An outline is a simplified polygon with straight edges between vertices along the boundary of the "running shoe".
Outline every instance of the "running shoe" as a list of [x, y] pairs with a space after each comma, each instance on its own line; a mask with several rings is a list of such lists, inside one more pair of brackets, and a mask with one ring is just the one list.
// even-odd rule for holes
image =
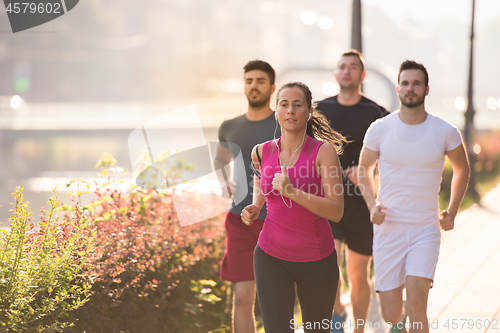
[[343, 315], [340, 315], [334, 312], [333, 313], [331, 323], [331, 333], [344, 333], [344, 330], [343, 325], [346, 321], [346, 314], [344, 311]]

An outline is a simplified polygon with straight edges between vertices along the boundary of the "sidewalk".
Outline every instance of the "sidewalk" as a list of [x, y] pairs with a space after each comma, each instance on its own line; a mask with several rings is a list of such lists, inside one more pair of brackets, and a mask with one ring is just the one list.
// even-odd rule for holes
[[[456, 219], [454, 231], [442, 232], [441, 247], [434, 283], [434, 287], [430, 290], [428, 306], [428, 317], [431, 323], [430, 332], [434, 333], [443, 332], [455, 333], [462, 332], [500, 332], [500, 183], [482, 198], [481, 206], [475, 205], [459, 214]], [[374, 293], [368, 320], [374, 327], [364, 330], [368, 333], [377, 333], [388, 332], [384, 327], [377, 329], [376, 323], [383, 323], [380, 314], [378, 299]], [[349, 303], [348, 310], [348, 320], [352, 318], [352, 309]], [[342, 300], [349, 302], [349, 294], [343, 294]], [[352, 329], [347, 328], [346, 333], [351, 333]]]
[[[442, 233], [441, 250], [436, 272], [434, 286], [430, 292], [428, 310], [428, 317], [432, 324], [431, 332], [499, 332], [500, 328], [500, 184], [481, 199], [482, 208], [476, 205], [457, 215], [454, 231]], [[484, 328], [491, 322], [490, 329]]]

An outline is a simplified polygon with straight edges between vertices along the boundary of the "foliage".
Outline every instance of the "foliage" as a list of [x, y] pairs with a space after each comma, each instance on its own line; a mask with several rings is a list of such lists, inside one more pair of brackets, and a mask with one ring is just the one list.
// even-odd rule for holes
[[[224, 331], [227, 327], [228, 313], [225, 300], [227, 296], [226, 285], [219, 280], [218, 269], [224, 248], [224, 229], [221, 216], [180, 228], [171, 192], [167, 190], [142, 189], [134, 186], [124, 191], [124, 185], [111, 178], [114, 161], [107, 155], [106, 162], [97, 162], [110, 181], [95, 191], [96, 199], [82, 212], [95, 223], [97, 235], [92, 261], [85, 266], [85, 271], [93, 283], [92, 289], [94, 293], [90, 301], [77, 311], [78, 324], [68, 332], [204, 332], [220, 329]], [[208, 196], [192, 205], [194, 210], [213, 205]], [[198, 193], [186, 193], [194, 203]], [[90, 184], [78, 180], [80, 184], [89, 188]], [[175, 175], [179, 170], [170, 170], [168, 174]], [[64, 207], [69, 214], [73, 208]]]
[[[475, 139], [476, 159], [475, 164], [470, 166], [476, 173], [476, 190], [481, 196], [491, 189], [500, 179], [500, 134], [498, 130], [496, 131], [485, 131], [478, 134]], [[449, 203], [452, 174], [452, 167], [447, 159], [444, 167], [444, 171], [442, 179], [440, 194], [440, 208], [445, 209]], [[475, 200], [466, 195], [464, 199], [461, 207], [466, 208], [473, 204]]]
[[[223, 214], [182, 228], [174, 207], [174, 197], [170, 189], [154, 190], [130, 185], [118, 178], [125, 170], [114, 166], [115, 160], [110, 154], [104, 154], [96, 166], [101, 168], [106, 181], [75, 179], [67, 185], [75, 184], [78, 188], [69, 194], [73, 199], [73, 206], [58, 204], [56, 189], [49, 203], [51, 207], [47, 215], [43, 210], [39, 225], [31, 224], [31, 215], [19, 187], [14, 194], [16, 203], [9, 231], [4, 231], [0, 238], [0, 332], [7, 332], [183, 332], [188, 333], [229, 331], [231, 291], [219, 278], [219, 264], [224, 253], [225, 239]], [[189, 204], [195, 218], [228, 206], [209, 193], [213, 190], [206, 186], [198, 191], [189, 186], [174, 196]], [[191, 167], [179, 160], [171, 164], [171, 169], [161, 171], [169, 184], [180, 183], [179, 176]], [[96, 194], [90, 204], [81, 206], [82, 196], [89, 196], [92, 191]], [[58, 211], [64, 214], [60, 219], [57, 215]]]
[[51, 208], [48, 214], [42, 211], [41, 221], [37, 226], [30, 222], [32, 214], [29, 210], [29, 203], [24, 201], [22, 187], [17, 187], [14, 193], [15, 205], [10, 221], [10, 231], [3, 230], [0, 239], [0, 328], [2, 332], [56, 332], [73, 325], [75, 318], [71, 315], [73, 311], [87, 302], [90, 295], [90, 283], [81, 276], [82, 268], [88, 258], [95, 235], [87, 220], [77, 212], [70, 218], [65, 218], [61, 221], [54, 213], [58, 203], [58, 192], [54, 190], [54, 196], [48, 200]]
[[478, 184], [480, 184], [477, 189], [479, 193], [483, 194], [484, 190], [489, 190], [489, 188], [483, 189], [483, 184], [496, 178], [500, 175], [500, 132], [498, 131], [492, 131], [482, 132], [476, 139], [478, 150], [477, 155], [477, 160], [474, 166], [471, 166], [475, 169], [477, 176]]

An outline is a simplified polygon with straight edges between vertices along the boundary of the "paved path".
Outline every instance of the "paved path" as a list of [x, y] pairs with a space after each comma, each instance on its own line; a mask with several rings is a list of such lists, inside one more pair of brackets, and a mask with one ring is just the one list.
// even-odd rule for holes
[[[431, 290], [429, 298], [428, 315], [434, 328], [430, 332], [500, 332], [500, 184], [481, 199], [481, 206], [475, 205], [457, 216], [455, 229], [450, 232], [443, 233], [441, 250], [435, 278], [435, 286]], [[489, 330], [484, 326], [492, 321]]]
[[[441, 249], [434, 284], [429, 296], [428, 317], [431, 323], [430, 333], [445, 332], [451, 333], [472, 332], [500, 332], [500, 183], [482, 198], [481, 206], [475, 205], [459, 214], [456, 219], [455, 230], [448, 232], [442, 232]], [[368, 320], [373, 326], [365, 331], [371, 333], [378, 333], [387, 332], [379, 323], [383, 323], [377, 298], [374, 294]], [[349, 302], [349, 293], [342, 295], [343, 300]], [[348, 317], [352, 318], [352, 309], [348, 307]], [[352, 329], [347, 328], [346, 333], [351, 333]], [[489, 324], [490, 328], [484, 327]]]

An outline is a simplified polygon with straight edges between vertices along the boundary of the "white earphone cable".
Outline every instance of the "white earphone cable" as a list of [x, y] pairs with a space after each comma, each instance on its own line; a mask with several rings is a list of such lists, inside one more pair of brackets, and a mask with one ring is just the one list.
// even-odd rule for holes
[[[307, 131], [307, 125], [306, 123], [306, 128], [303, 135], [303, 138], [300, 145], [298, 147], [294, 152], [291, 157], [289, 161], [289, 167], [286, 167], [286, 170], [288, 170], [292, 161], [293, 157], [297, 151], [301, 148], [304, 142]], [[281, 168], [281, 160], [279, 154], [280, 153], [279, 148], [276, 137], [276, 133], [278, 121], [277, 120], [277, 115], [276, 117], [276, 121], [277, 121], [274, 134], [274, 141], [276, 145], [278, 153], [278, 160], [280, 168]], [[280, 193], [283, 202], [288, 208], [292, 208], [292, 201], [290, 198], [290, 205], [287, 204], [284, 199], [283, 195]], [[274, 187], [270, 192], [266, 193], [263, 193], [264, 197], [270, 194], [274, 191]], [[309, 121], [312, 115], [312, 114], [310, 112], [308, 119]]]

